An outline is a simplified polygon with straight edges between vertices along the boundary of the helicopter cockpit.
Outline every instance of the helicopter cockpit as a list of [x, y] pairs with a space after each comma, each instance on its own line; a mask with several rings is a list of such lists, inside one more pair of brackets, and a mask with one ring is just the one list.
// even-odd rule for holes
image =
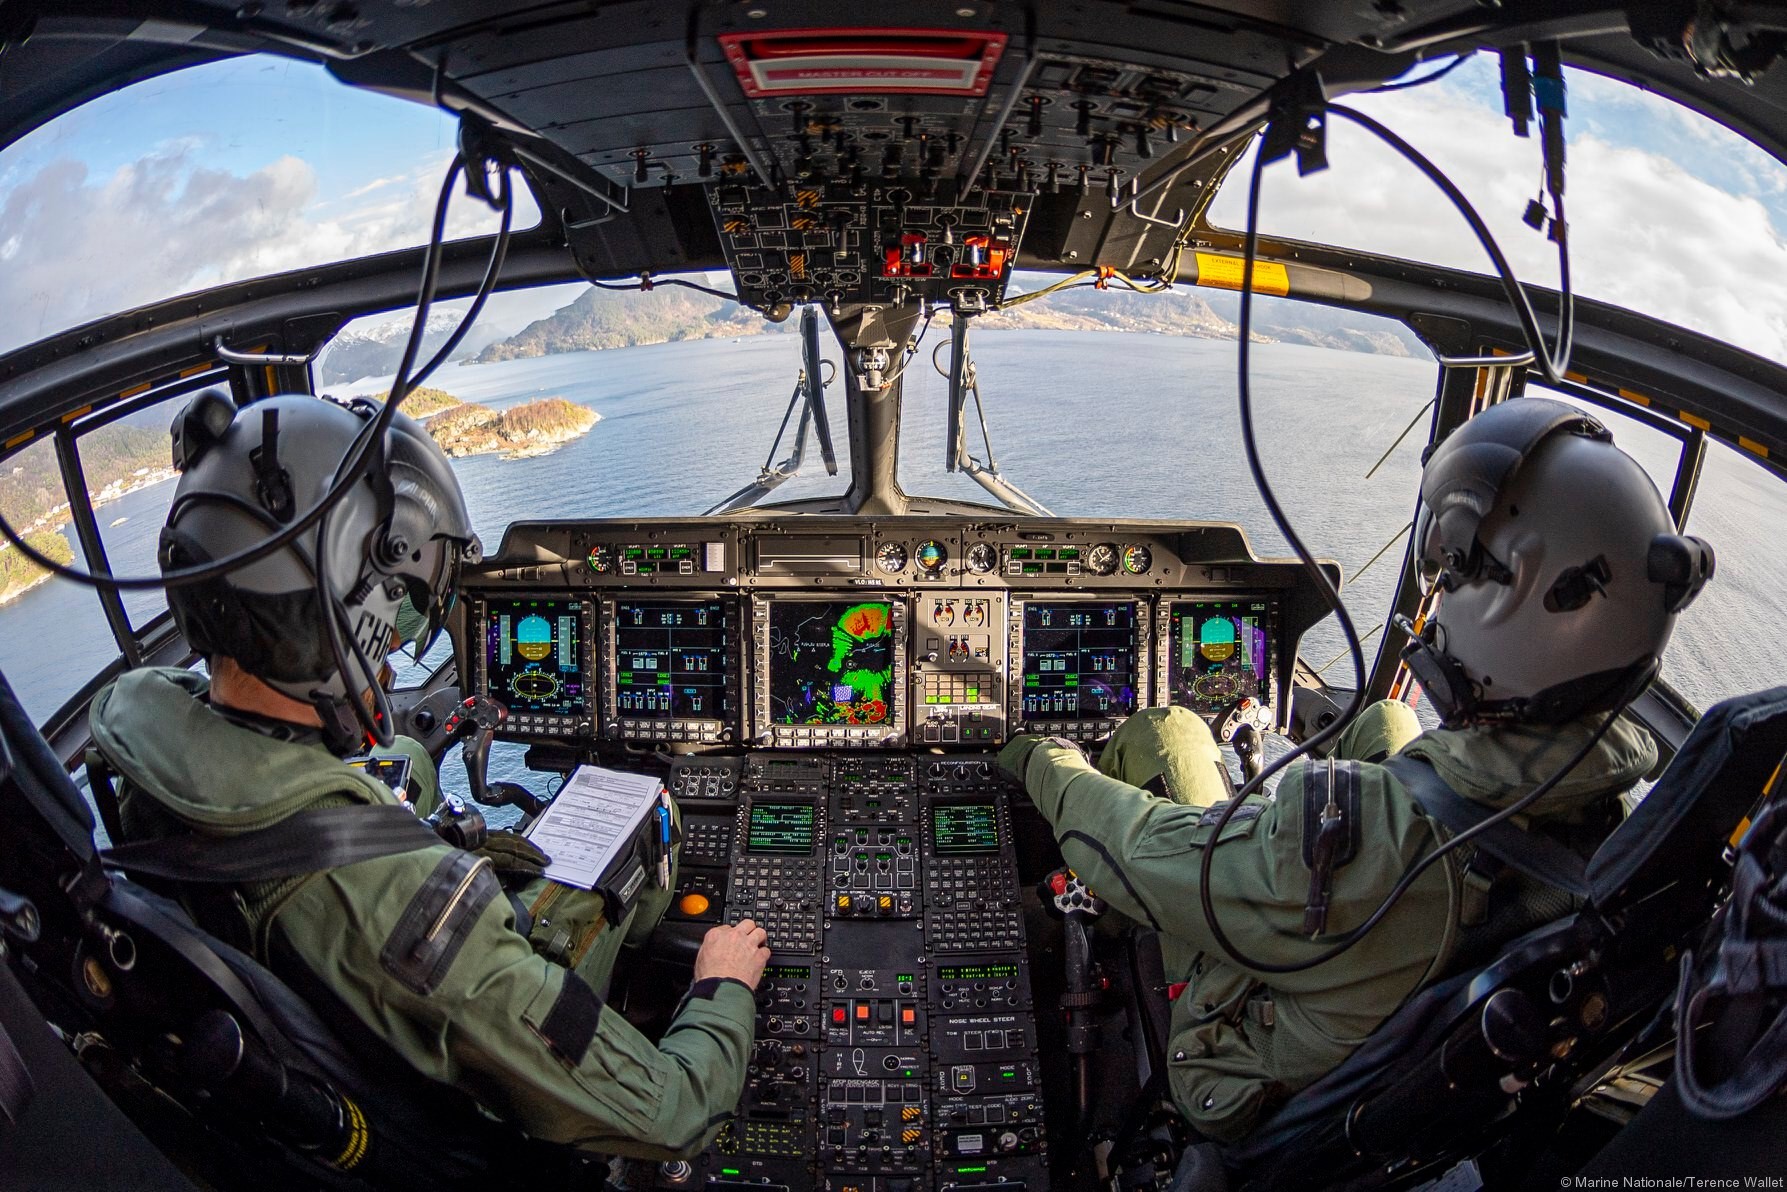
[[[653, 776], [677, 806], [675, 877], [647, 828], [597, 883], [620, 903], [664, 880], [671, 906], [643, 955], [621, 966], [608, 1005], [661, 1030], [707, 929], [750, 917], [769, 931], [751, 1062], [737, 1109], [698, 1155], [605, 1173], [636, 1189], [1024, 1192], [1050, 1188], [1219, 1188], [1180, 1163], [1194, 1143], [1164, 1098], [1168, 993], [1156, 933], [1107, 915], [1067, 868], [1048, 823], [996, 761], [1013, 737], [1038, 733], [1094, 752], [1146, 709], [1188, 709], [1223, 743], [1228, 815], [1306, 752], [1318, 757], [1367, 700], [1421, 701], [1405, 649], [1444, 597], [1421, 583], [1403, 512], [1336, 551], [1291, 524], [1353, 517], [1325, 466], [1355, 457], [1412, 482], [1418, 454], [1488, 407], [1543, 392], [1621, 420], [1685, 534], [1705, 475], [1739, 466], [1750, 494], [1787, 459], [1787, 364], [1572, 287], [1567, 189], [1565, 73], [1630, 79], [1734, 130], [1778, 167], [1787, 157], [1787, 35], [1780, 19], [1703, 3], [1653, 5], [920, 3], [882, 14], [804, 2], [568, 5], [194, 3], [33, 11], [0, 33], [0, 140], [8, 144], [120, 86], [255, 54], [322, 63], [334, 84], [446, 112], [454, 139], [427, 244], [240, 279], [98, 316], [0, 355], [0, 565], [89, 581], [117, 656], [4, 722], [11, 756], [45, 788], [92, 763], [87, 706], [104, 683], [137, 666], [201, 666], [164, 607], [135, 602], [155, 578], [123, 574], [82, 467], [108, 477], [97, 432], [133, 434], [212, 387], [239, 409], [278, 394], [367, 396], [411, 414], [505, 506], [480, 511], [483, 556], [464, 568], [444, 639], [363, 716], [418, 742], [437, 760], [462, 832], [537, 822], [579, 766]], [[1591, 909], [1408, 1004], [1407, 1039], [1446, 1058], [1438, 1077], [1404, 1055], [1394, 1085], [1348, 1070], [1290, 1109], [1223, 1177], [1238, 1187], [1405, 1186], [1468, 1175], [1495, 1186], [1581, 1169], [1667, 1082], [1666, 984], [1730, 888], [1726, 854], [1768, 795], [1787, 731], [1780, 699], [1706, 717], [1668, 667], [1627, 709], [1659, 744], [1657, 817], [1679, 797], [1708, 846], [1667, 880], [1644, 862], [1669, 830], [1644, 821], [1627, 870], [1572, 891]], [[245, 1035], [282, 1033], [230, 999], [250, 999], [158, 911], [121, 913], [104, 887], [131, 884], [69, 835], [120, 834], [104, 782], [85, 780], [0, 868], [0, 958], [139, 1131], [201, 1186], [236, 1186], [262, 1162], [287, 1186], [369, 1187], [333, 1133], [220, 1142], [312, 1077], [240, 1078]], [[1260, 223], [1261, 181], [1324, 171], [1341, 127], [1391, 154], [1494, 266], [1485, 273], [1293, 238]], [[1529, 146], [1538, 188], [1523, 215], [1556, 264], [1557, 287], [1523, 285], [1470, 194], [1355, 99], [1436, 82], [1461, 67]], [[577, 405], [518, 408], [601, 367], [589, 362], [476, 395], [476, 368], [611, 344], [593, 303], [697, 300], [657, 342], [767, 333], [672, 384], [645, 367], [614, 382], [610, 424]], [[1305, 343], [1389, 342], [1418, 401], [1347, 415], [1274, 403], [1270, 433], [1254, 409], [1277, 300], [1350, 321]], [[1002, 323], [1067, 299], [1182, 302], [1145, 329], [1221, 328], [1223, 355], [1171, 356], [1127, 322], [1123, 362], [1062, 313], [1021, 360]], [[138, 987], [185, 964], [238, 1021], [231, 1081], [207, 1084], [165, 997]], [[594, 289], [476, 356], [455, 355], [489, 302], [571, 282]], [[534, 457], [576, 441], [579, 454], [518, 499], [476, 454]], [[1235, 370], [1234, 392], [1136, 406], [1118, 391]], [[602, 446], [652, 402], [676, 412], [685, 444]], [[1290, 517], [1260, 443], [1289, 428], [1304, 489]], [[1145, 466], [1108, 451], [1096, 500], [1084, 478], [1114, 429], [1171, 448]], [[373, 367], [342, 363], [373, 341], [352, 329], [395, 312], [406, 344]], [[737, 414], [725, 374], [749, 353], [775, 399]], [[1706, 689], [1713, 699], [1769, 684], [1766, 648]], [[1702, 673], [1746, 652], [1737, 633], [1681, 648]], [[1197, 488], [1196, 518], [1159, 515], [1163, 478]], [[1360, 378], [1311, 355], [1310, 399]], [[470, 206], [495, 230], [453, 239], [453, 206]], [[642, 494], [661, 475], [683, 475], [681, 508]], [[0, 1145], [14, 1117], [0, 1030]], [[1076, 456], [1025, 450], [1044, 423]], [[115, 478], [121, 494], [166, 478], [147, 466]], [[1759, 562], [1743, 579], [1750, 600], [1773, 575]], [[77, 553], [38, 532], [67, 523]]]

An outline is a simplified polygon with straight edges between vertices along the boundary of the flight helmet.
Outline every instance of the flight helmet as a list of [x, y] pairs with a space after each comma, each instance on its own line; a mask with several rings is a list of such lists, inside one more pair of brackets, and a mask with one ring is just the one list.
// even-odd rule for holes
[[1693, 600], [1715, 569], [1712, 548], [1700, 538], [1679, 535], [1663, 499], [1641, 466], [1613, 443], [1610, 431], [1594, 416], [1558, 400], [1524, 396], [1491, 406], [1431, 449], [1424, 468], [1413, 549], [1424, 585], [1441, 589], [1437, 611], [1412, 639], [1402, 656], [1448, 726], [1498, 720], [1556, 723], [1623, 704], [1655, 676], [1678, 614]]
[[[226, 655], [276, 690], [317, 709], [329, 745], [343, 754], [363, 748], [367, 736], [388, 744], [391, 729], [379, 686], [384, 661], [401, 635], [422, 649], [437, 635], [450, 608], [460, 567], [481, 557], [459, 485], [445, 454], [418, 423], [397, 411], [376, 448], [369, 468], [319, 522], [287, 547], [209, 582], [169, 589], [175, 622], [198, 653]], [[182, 473], [160, 539], [159, 561], [164, 573], [224, 558], [256, 545], [321, 501], [379, 407], [363, 399], [348, 404], [308, 395], [277, 395], [240, 408], [215, 389], [191, 401], [172, 426], [174, 465]], [[369, 712], [362, 699], [370, 687], [378, 712]]]

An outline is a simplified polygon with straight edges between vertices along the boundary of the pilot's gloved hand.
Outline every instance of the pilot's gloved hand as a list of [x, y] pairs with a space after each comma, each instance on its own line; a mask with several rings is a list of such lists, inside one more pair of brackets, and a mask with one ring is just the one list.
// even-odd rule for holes
[[998, 757], [998, 765], [1003, 772], [1021, 784], [1025, 784], [1025, 770], [1032, 752], [1039, 746], [1046, 743], [1063, 744], [1078, 749], [1078, 745], [1063, 738], [1031, 734], [1022, 734], [1011, 739], [1001, 751]]
[[528, 839], [511, 830], [505, 829], [490, 833], [485, 843], [475, 851], [478, 856], [488, 858], [496, 875], [505, 887], [522, 885], [541, 877], [552, 859]]

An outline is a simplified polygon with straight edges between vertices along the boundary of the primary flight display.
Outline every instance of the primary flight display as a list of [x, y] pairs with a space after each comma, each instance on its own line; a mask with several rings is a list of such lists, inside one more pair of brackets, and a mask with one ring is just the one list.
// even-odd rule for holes
[[515, 712], [576, 716], [587, 711], [586, 677], [582, 670], [584, 602], [573, 599], [519, 598], [489, 598], [486, 603], [484, 634], [485, 670], [489, 693]]

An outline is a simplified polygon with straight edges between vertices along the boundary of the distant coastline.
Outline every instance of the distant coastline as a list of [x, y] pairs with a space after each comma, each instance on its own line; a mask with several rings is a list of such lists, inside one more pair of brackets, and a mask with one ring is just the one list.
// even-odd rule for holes
[[[507, 460], [544, 455], [588, 433], [601, 420], [598, 412], [560, 397], [540, 398], [499, 411], [466, 402], [440, 389], [420, 388], [406, 398], [402, 409], [419, 420], [450, 457], [496, 454]], [[0, 468], [0, 511], [34, 549], [62, 565], [71, 563], [75, 555], [68, 531], [71, 510], [62, 497], [60, 473], [52, 452], [35, 446], [7, 460]], [[166, 434], [142, 427], [107, 427], [81, 438], [81, 455], [90, 480], [99, 484], [89, 492], [95, 510], [142, 490], [175, 479], [178, 474], [167, 462], [169, 449]], [[0, 607], [52, 578], [52, 573], [30, 561], [8, 543], [0, 542]]]
[[[69, 505], [63, 501], [24, 526], [14, 526], [32, 547], [60, 564], [67, 565], [73, 561], [73, 548], [62, 527], [69, 522]], [[0, 607], [8, 603], [51, 578], [52, 574], [17, 553], [9, 542], [0, 542]], [[145, 466], [132, 474], [129, 479], [115, 479], [90, 495], [95, 510], [142, 490], [174, 478], [178, 474], [170, 467], [153, 468]]]

